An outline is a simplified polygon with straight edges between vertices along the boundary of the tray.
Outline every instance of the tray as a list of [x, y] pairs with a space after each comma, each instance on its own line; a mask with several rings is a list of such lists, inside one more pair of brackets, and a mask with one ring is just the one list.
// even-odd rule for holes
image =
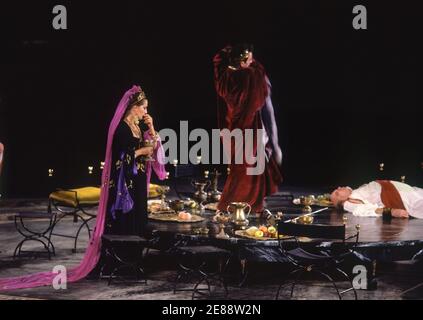
[[217, 202], [215, 203], [210, 203], [205, 205], [205, 209], [212, 211], [216, 211], [218, 210], [217, 207], [218, 203]]
[[277, 240], [277, 238], [267, 237], [257, 237], [249, 235], [245, 230], [236, 230], [235, 233], [235, 235], [241, 237], [256, 240], [263, 240], [261, 241], [270, 240]]
[[201, 222], [205, 220], [206, 219], [197, 215], [192, 215], [192, 216], [191, 220], [183, 220], [179, 218], [177, 214], [168, 213], [168, 214], [162, 213], [164, 214], [149, 214], [148, 217], [151, 220], [163, 222], [187, 223], [194, 223]]
[[[279, 240], [275, 237], [276, 238], [266, 237], [258, 237], [252, 236], [247, 234], [245, 230], [237, 230], [236, 232], [235, 230], [235, 235], [244, 238], [246, 238], [254, 240], [262, 241], [275, 240]], [[311, 239], [306, 237], [299, 237], [297, 238], [299, 242], [307, 242], [311, 241]], [[279, 235], [279, 239], [284, 239], [293, 238], [289, 236], [285, 236], [281, 235], [280, 237]]]
[[[334, 207], [334, 205], [331, 201], [327, 200], [316, 200], [311, 203], [312, 206], [325, 207]], [[293, 204], [299, 206], [303, 206], [303, 204], [299, 203], [299, 199], [294, 199], [293, 202]]]

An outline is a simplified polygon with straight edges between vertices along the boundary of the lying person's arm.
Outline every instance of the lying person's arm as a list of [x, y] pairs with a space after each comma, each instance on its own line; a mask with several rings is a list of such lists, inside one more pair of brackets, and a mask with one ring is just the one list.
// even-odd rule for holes
[[354, 216], [369, 217], [380, 217], [381, 213], [379, 214], [377, 213], [378, 207], [376, 204], [366, 203], [354, 203], [347, 201], [346, 201], [343, 206], [346, 211], [353, 213]]
[[[354, 216], [369, 217], [381, 217], [383, 214], [384, 208], [379, 208], [377, 204], [366, 203], [362, 204], [346, 201], [344, 204], [344, 209], [349, 212], [353, 213]], [[406, 210], [398, 209], [390, 209], [392, 217], [397, 218], [407, 218], [410, 216]]]

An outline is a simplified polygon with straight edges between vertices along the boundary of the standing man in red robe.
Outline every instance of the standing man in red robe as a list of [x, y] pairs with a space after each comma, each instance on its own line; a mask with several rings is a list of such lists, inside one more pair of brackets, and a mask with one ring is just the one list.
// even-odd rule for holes
[[[259, 174], [249, 174], [247, 169], [253, 167], [247, 160], [240, 164], [235, 163], [235, 157], [239, 150], [235, 150], [233, 140], [229, 151], [230, 161], [230, 174], [226, 181], [221, 199], [218, 205], [218, 210], [225, 210], [231, 202], [245, 202], [250, 204], [254, 213], [262, 213], [264, 209], [264, 198], [278, 191], [278, 187], [282, 180], [281, 172], [282, 154], [278, 141], [278, 135], [272, 102], [270, 97], [271, 85], [263, 66], [253, 58], [252, 45], [242, 44], [233, 47], [228, 46], [219, 52], [214, 58], [215, 86], [219, 97], [218, 110], [218, 120], [220, 129], [236, 130], [240, 129], [243, 134], [250, 129], [258, 139], [254, 138], [253, 153], [255, 157], [264, 159], [264, 170]], [[258, 147], [256, 143], [263, 143], [263, 148]]]

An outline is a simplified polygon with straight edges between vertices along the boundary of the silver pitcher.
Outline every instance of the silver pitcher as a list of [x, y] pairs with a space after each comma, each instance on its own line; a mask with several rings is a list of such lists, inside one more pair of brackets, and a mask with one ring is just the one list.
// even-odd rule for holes
[[194, 200], [199, 203], [206, 202], [207, 200], [207, 192], [204, 190], [210, 186], [210, 181], [208, 180], [204, 182], [194, 181], [194, 180], [190, 183], [198, 190], [194, 193], [193, 198]]
[[[234, 225], [235, 229], [238, 229], [245, 230], [249, 224], [249, 220], [246, 218], [248, 218], [251, 211], [251, 207], [248, 203], [240, 202], [232, 202], [227, 206], [227, 210], [228, 214], [230, 214], [231, 218], [231, 221]], [[232, 213], [230, 210], [232, 207], [234, 210]], [[248, 212], [245, 211], [246, 208], [248, 208]]]

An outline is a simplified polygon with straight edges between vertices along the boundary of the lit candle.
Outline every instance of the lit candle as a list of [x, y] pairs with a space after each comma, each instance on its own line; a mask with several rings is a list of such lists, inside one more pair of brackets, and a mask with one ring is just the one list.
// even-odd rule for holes
[[201, 162], [201, 156], [197, 156], [197, 164], [200, 164]]
[[406, 176], [405, 178], [405, 176], [401, 176], [401, 182], [404, 183], [405, 183]]
[[48, 176], [51, 177], [53, 176], [54, 172], [54, 170], [52, 169], [48, 169]]
[[88, 169], [90, 176], [93, 172], [93, 166], [89, 166]]
[[100, 162], [100, 169], [103, 170], [105, 165], [105, 162]]
[[176, 167], [178, 164], [178, 160], [176, 159], [172, 161], [173, 165]]
[[209, 177], [209, 171], [204, 171], [204, 177], [207, 178]]
[[166, 178], [164, 179], [168, 180], [169, 178], [170, 173], [168, 172], [166, 172]]
[[379, 165], [379, 169], [380, 171], [384, 171], [384, 163], [382, 163]]

